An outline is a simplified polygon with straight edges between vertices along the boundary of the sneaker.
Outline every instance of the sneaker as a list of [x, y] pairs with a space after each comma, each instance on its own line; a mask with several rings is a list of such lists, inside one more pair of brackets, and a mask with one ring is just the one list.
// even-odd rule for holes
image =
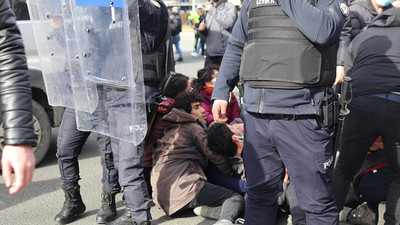
[[373, 225], [377, 224], [375, 223], [376, 215], [374, 211], [368, 207], [366, 202], [364, 202], [356, 208], [350, 211], [347, 217], [346, 222], [350, 223], [351, 224]]
[[216, 221], [218, 222], [213, 225], [233, 225], [235, 224], [228, 220], [218, 220], [220, 221]]
[[219, 220], [221, 216], [221, 206], [215, 207], [203, 206], [199, 206], [193, 209], [193, 210], [196, 215], [201, 216], [205, 218], [217, 220]]
[[244, 224], [245, 222], [246, 221], [242, 218], [238, 218], [236, 219], [234, 224]]
[[183, 62], [183, 58], [179, 58], [175, 61], [182, 62]]
[[199, 54], [197, 52], [193, 52], [190, 54], [194, 57], [198, 57]]

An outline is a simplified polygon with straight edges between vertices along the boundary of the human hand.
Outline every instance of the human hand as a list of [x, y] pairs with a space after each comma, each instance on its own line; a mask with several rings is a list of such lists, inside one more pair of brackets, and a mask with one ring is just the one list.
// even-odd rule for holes
[[228, 119], [226, 116], [226, 111], [228, 104], [228, 102], [224, 100], [216, 99], [213, 104], [212, 111], [213, 117], [215, 122], [220, 123], [225, 123], [229, 120]]
[[381, 136], [378, 136], [377, 138], [370, 148], [369, 151], [375, 151], [379, 149], [384, 149], [383, 141], [382, 140]]
[[344, 80], [344, 66], [336, 66], [336, 76], [335, 80], [334, 85], [337, 85], [343, 82]]
[[[32, 146], [26, 145], [20, 145], [16, 146], [12, 145], [5, 145], [2, 150], [2, 157], [1, 161], [2, 167], [2, 175], [4, 179], [6, 187], [9, 187], [9, 193], [14, 194], [18, 192], [28, 185], [32, 180], [34, 170], [35, 166], [35, 159], [33, 151]], [[12, 183], [12, 170], [14, 170], [15, 177], [15, 181]]]
[[236, 130], [237, 130], [242, 134], [244, 134], [244, 124], [243, 123], [239, 123], [237, 124], [232, 124], [231, 126]]
[[203, 22], [202, 21], [199, 25], [199, 29], [198, 27], [199, 31], [205, 31], [206, 29], [206, 24]]
[[213, 3], [211, 2], [206, 2], [205, 5], [205, 10], [207, 11], [211, 9], [213, 7], [214, 7]]

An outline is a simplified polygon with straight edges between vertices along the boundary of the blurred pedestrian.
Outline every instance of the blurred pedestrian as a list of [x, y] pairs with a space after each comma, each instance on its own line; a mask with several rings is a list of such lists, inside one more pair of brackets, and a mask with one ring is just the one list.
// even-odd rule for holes
[[205, 21], [199, 24], [199, 29], [200, 33], [206, 37], [206, 42], [207, 46], [206, 57], [204, 67], [206, 67], [211, 64], [215, 64], [220, 65], [227, 45], [227, 42], [237, 18], [237, 12], [236, 8], [232, 3], [225, 0], [214, 0], [211, 2], [207, 2], [205, 8], [207, 12]]
[[182, 30], [182, 22], [180, 16], [177, 12], [172, 11], [170, 14], [170, 24], [169, 24], [171, 32], [173, 44], [175, 45], [175, 48], [178, 54], [178, 59], [175, 61], [182, 62], [183, 60], [183, 56], [182, 52], [180, 48], [180, 35], [179, 35]]
[[199, 26], [205, 19], [206, 15], [202, 4], [198, 4], [197, 7], [197, 13], [195, 14], [191, 14], [188, 18], [190, 23], [191, 23], [195, 33], [195, 43], [194, 50], [195, 51], [190, 54], [194, 57], [198, 57], [200, 49], [201, 49], [201, 55], [205, 55], [205, 45], [206, 43], [205, 36], [201, 34], [199, 30]]

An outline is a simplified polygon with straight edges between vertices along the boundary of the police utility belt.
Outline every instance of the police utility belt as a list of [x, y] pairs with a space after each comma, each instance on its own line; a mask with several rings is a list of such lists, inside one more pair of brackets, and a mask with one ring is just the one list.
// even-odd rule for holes
[[338, 123], [339, 119], [339, 113], [340, 107], [338, 96], [334, 92], [332, 88], [327, 87], [324, 92], [324, 96], [322, 100], [321, 111], [321, 116], [313, 115], [306, 115], [284, 114], [264, 114], [260, 117], [264, 119], [275, 120], [288, 120], [286, 121], [292, 120], [313, 119], [317, 119], [317, 121], [321, 127], [328, 127]]

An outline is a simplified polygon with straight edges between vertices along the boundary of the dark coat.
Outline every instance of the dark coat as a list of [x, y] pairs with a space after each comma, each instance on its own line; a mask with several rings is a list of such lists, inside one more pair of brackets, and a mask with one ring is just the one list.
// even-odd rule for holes
[[345, 75], [352, 77], [352, 88], [353, 96], [378, 93], [395, 92], [400, 92], [400, 43], [399, 39], [400, 35], [400, 8], [392, 8], [384, 11], [379, 15], [369, 24], [367, 29], [357, 36], [350, 45], [347, 57], [345, 61]]
[[195, 116], [178, 110], [174, 108], [168, 114], [164, 116], [163, 121], [168, 122], [164, 135], [158, 142], [153, 157], [154, 165], [151, 174], [151, 183], [153, 190], [153, 199], [156, 205], [161, 208], [167, 215], [171, 215], [179, 210], [195, 198], [202, 188], [207, 180], [204, 171], [207, 166], [207, 158], [216, 165], [224, 172], [229, 173], [233, 172], [228, 159], [216, 155], [208, 148], [207, 141], [207, 134]]
[[351, 40], [355, 38], [358, 34], [362, 32], [365, 27], [371, 22], [374, 17], [378, 15], [377, 11], [374, 7], [371, 2], [371, 0], [366, 1], [354, 3], [354, 4], [350, 6], [351, 15], [350, 13], [350, 21], [352, 29], [351, 30], [351, 37], [350, 35]]
[[171, 98], [167, 98], [167, 99], [161, 102], [157, 108], [157, 112], [152, 126], [145, 143], [145, 149], [141, 159], [142, 161], [142, 166], [145, 167], [151, 167], [153, 166], [153, 162], [152, 155], [154, 151], [154, 145], [158, 139], [162, 138], [164, 134], [164, 129], [168, 123], [167, 122], [162, 120], [163, 116], [164, 116], [168, 113], [169, 113], [171, 107], [174, 101], [175, 100]]
[[9, 1], [0, 1], [0, 107], [4, 131], [4, 145], [27, 145], [36, 146], [36, 137], [34, 133], [32, 113], [31, 92], [29, 77], [23, 42], [13, 13], [10, 8]]

